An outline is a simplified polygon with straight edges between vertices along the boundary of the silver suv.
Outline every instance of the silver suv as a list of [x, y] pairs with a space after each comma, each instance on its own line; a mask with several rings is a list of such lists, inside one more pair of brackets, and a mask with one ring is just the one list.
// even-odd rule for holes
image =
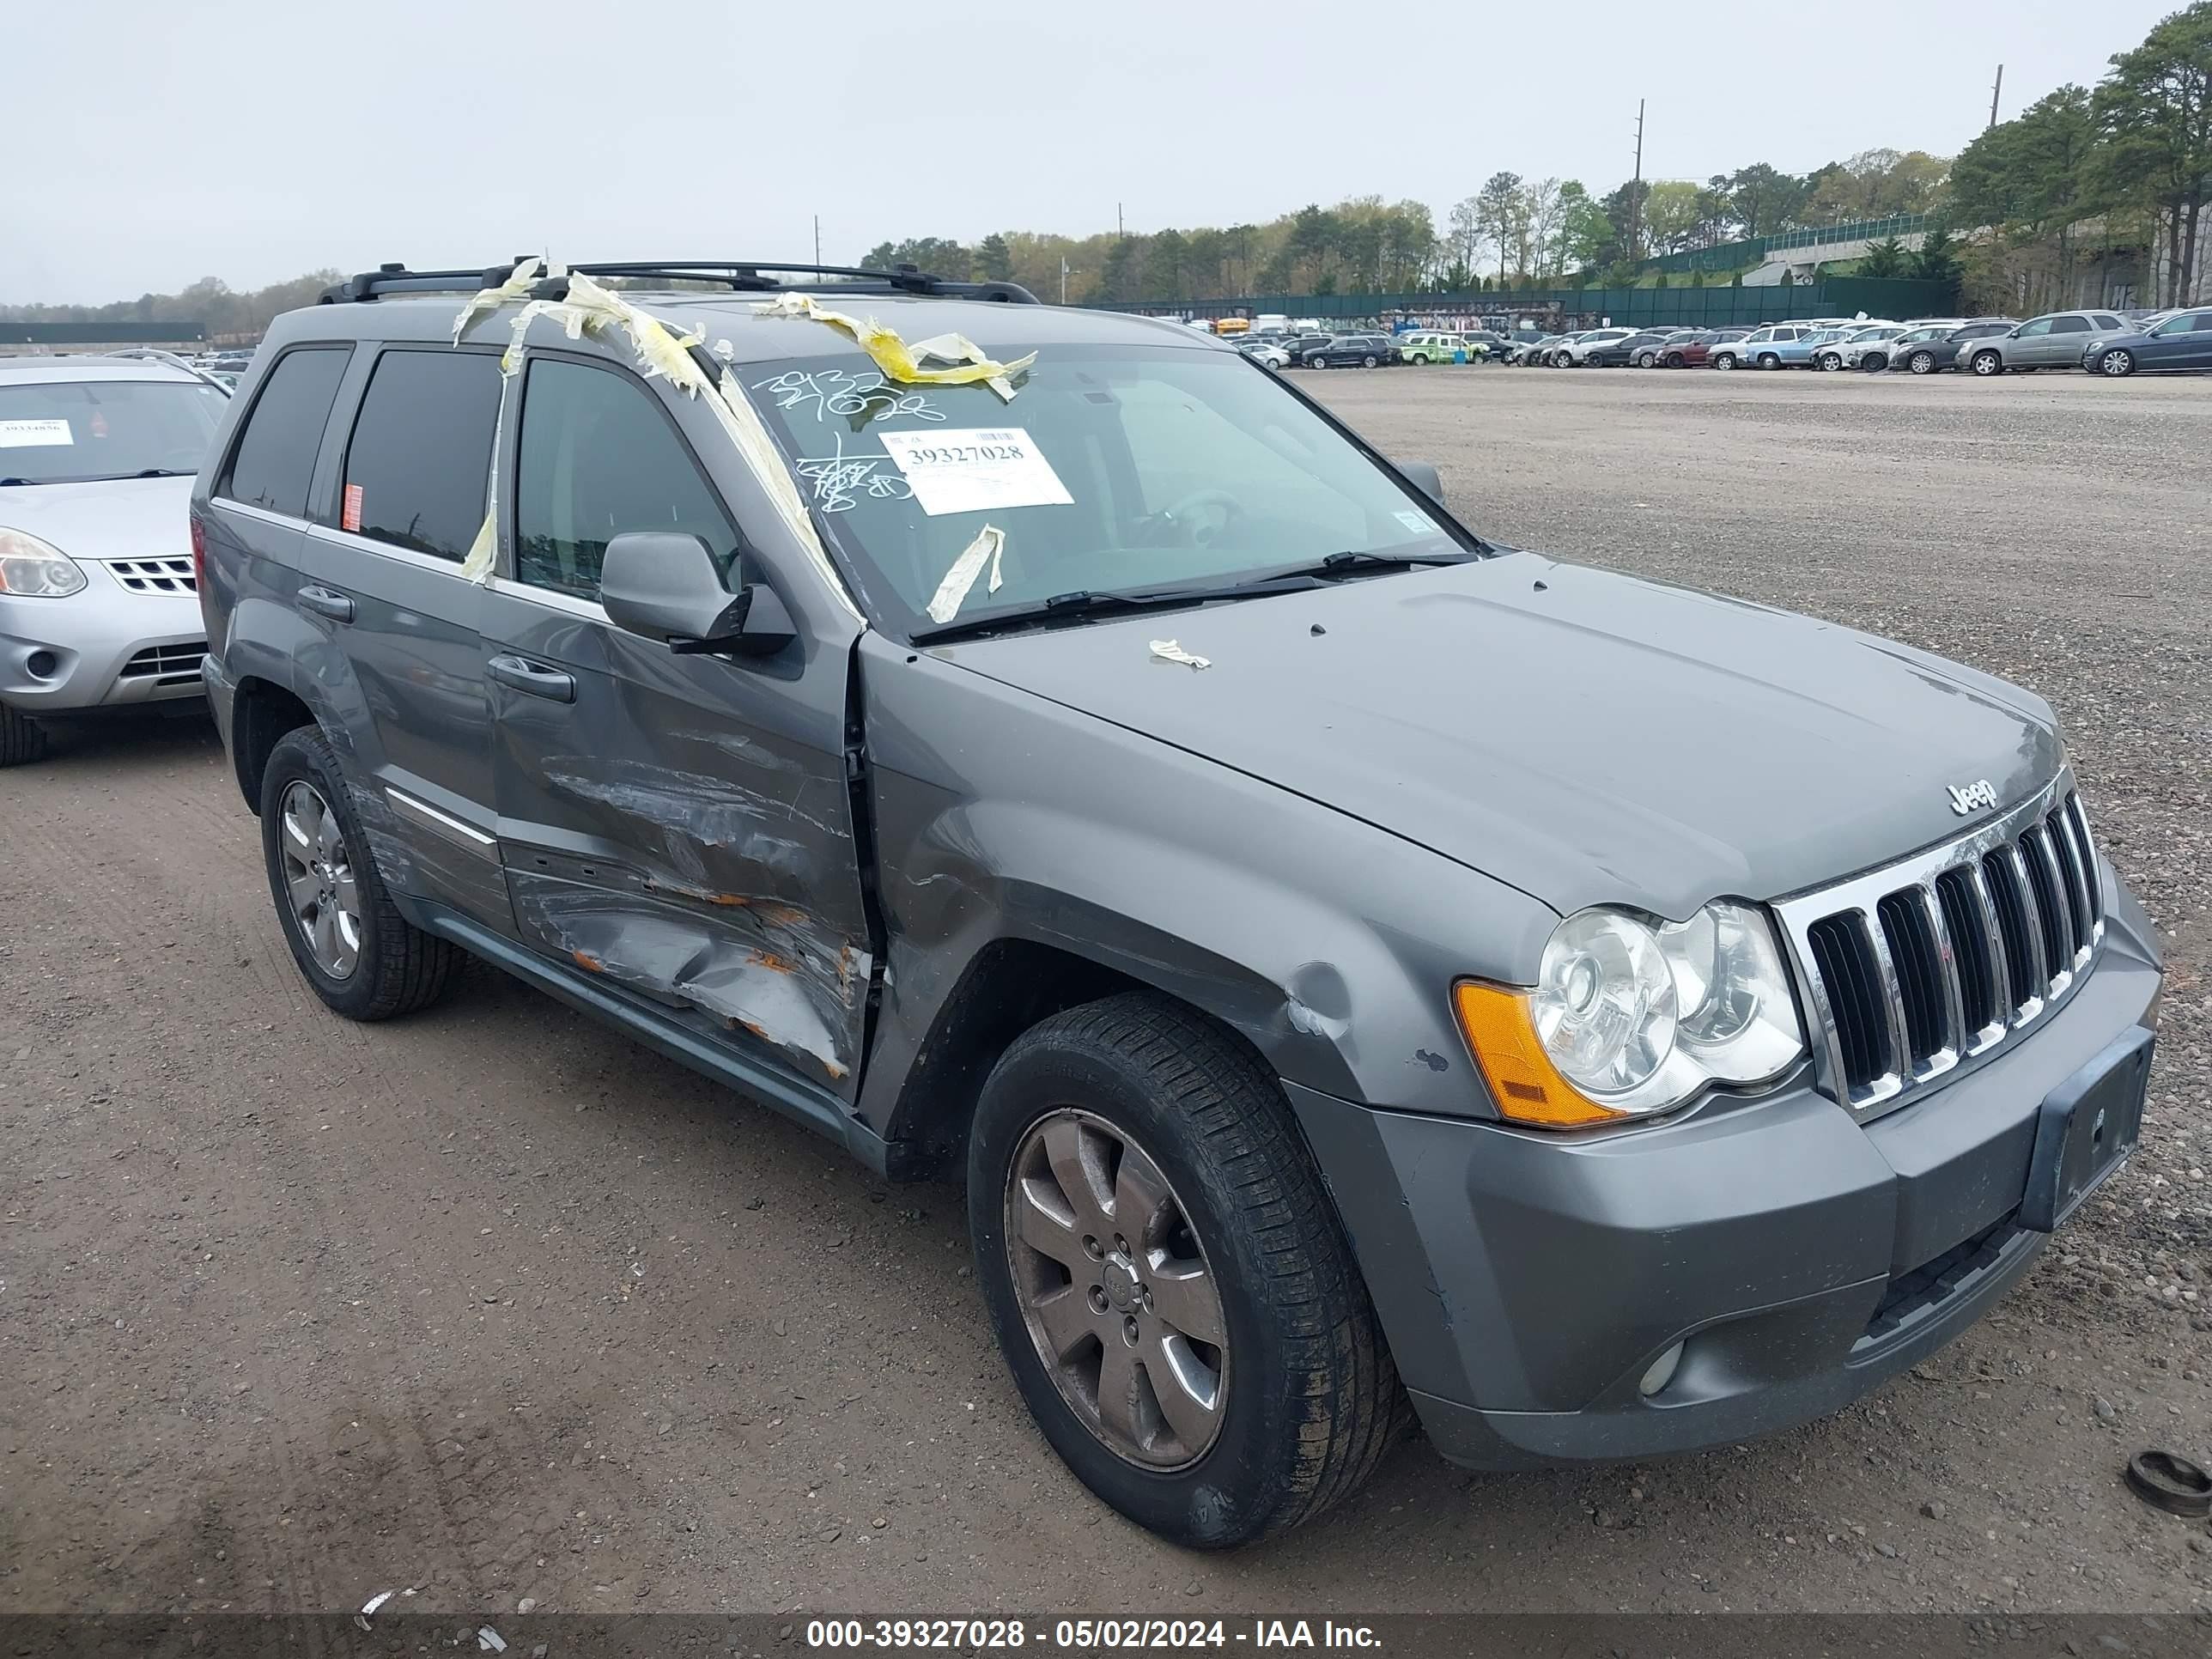
[[205, 648], [187, 514], [191, 483], [229, 402], [229, 391], [212, 379], [153, 353], [77, 357], [0, 357], [0, 767], [35, 760], [46, 750], [45, 716], [79, 714], [204, 695], [199, 665]]
[[2079, 369], [2086, 347], [2100, 334], [2111, 335], [2126, 332], [2127, 325], [2116, 315], [2100, 309], [2049, 313], [2019, 324], [2008, 333], [1963, 344], [1958, 352], [1957, 366], [1984, 378], [2008, 372], [2033, 372], [2039, 368]]
[[1729, 1443], [1832, 1410], [1928, 1354], [1992, 1305], [2136, 1139], [2162, 971], [2148, 921], [2095, 848], [2054, 714], [2037, 696], [1901, 644], [1487, 542], [1447, 512], [1434, 468], [1389, 460], [1281, 378], [1190, 329], [896, 271], [799, 281], [748, 262], [582, 272], [374, 273], [278, 321], [198, 486], [211, 701], [260, 837], [276, 925], [324, 1005], [367, 1021], [425, 1006], [468, 952], [831, 1137], [882, 1173], [965, 1182], [978, 1287], [1017, 1384], [1050, 1445], [1109, 1504], [1184, 1543], [1232, 1545], [1314, 1516], [1359, 1485], [1408, 1401], [1443, 1455], [1474, 1466], [1628, 1458]]

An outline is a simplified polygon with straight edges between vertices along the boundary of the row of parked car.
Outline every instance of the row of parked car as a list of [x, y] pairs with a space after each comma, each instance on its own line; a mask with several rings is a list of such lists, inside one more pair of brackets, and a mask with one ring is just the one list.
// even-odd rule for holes
[[2140, 372], [2212, 371], [2212, 307], [2194, 307], [2130, 316], [2100, 309], [2054, 313], [2022, 321], [2002, 317], [1923, 319], [1902, 323], [1875, 319], [1818, 319], [1720, 330], [1599, 328], [1516, 343], [1506, 352], [1506, 362], [1524, 366], [1679, 368], [1896, 371], [1922, 374], [1956, 370], [1981, 376], [2077, 368], [2118, 379]]
[[1242, 354], [1272, 368], [1357, 367], [1373, 368], [1401, 363], [1440, 363], [1500, 358], [1515, 343], [1506, 337], [1489, 330], [1463, 331], [1422, 331], [1385, 332], [1279, 334], [1256, 333], [1233, 338], [1230, 343]]

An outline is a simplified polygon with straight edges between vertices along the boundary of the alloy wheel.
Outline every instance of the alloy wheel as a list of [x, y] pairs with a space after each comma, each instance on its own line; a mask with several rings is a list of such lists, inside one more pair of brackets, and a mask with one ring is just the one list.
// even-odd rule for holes
[[2001, 356], [1993, 352], [1984, 352], [1974, 356], [1971, 365], [1973, 374], [1985, 377], [1992, 376], [1999, 373], [2002, 366]]
[[1013, 1283], [1031, 1340], [1066, 1406], [1102, 1443], [1128, 1462], [1155, 1470], [1182, 1468], [1202, 1456], [1219, 1435], [1228, 1399], [1229, 1356], [1222, 1297], [1188, 1213], [1153, 1158], [1127, 1133], [1091, 1112], [1060, 1107], [1046, 1112], [1025, 1132], [1009, 1168], [1005, 1199], [1005, 1235]]
[[322, 794], [306, 780], [295, 780], [283, 796], [280, 842], [283, 876], [294, 919], [318, 966], [333, 981], [348, 979], [357, 967], [363, 935], [362, 904], [356, 875], [340, 823]]
[[1908, 367], [1911, 372], [1916, 374], [1927, 374], [1934, 372], [1936, 366], [1932, 353], [1923, 351], [1913, 354], [1908, 361]]
[[2133, 372], [2135, 365], [2131, 354], [2125, 350], [2114, 350], [2105, 353], [2100, 362], [2100, 368], [2104, 374], [2112, 377], [2123, 377]]

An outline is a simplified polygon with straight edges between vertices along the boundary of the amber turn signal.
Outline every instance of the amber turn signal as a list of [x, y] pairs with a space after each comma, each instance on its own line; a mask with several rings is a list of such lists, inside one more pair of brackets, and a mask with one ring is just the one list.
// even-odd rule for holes
[[1628, 1115], [1593, 1101], [1568, 1083], [1552, 1063], [1530, 1019], [1529, 994], [1464, 980], [1454, 987], [1455, 1003], [1464, 1036], [1502, 1115], [1510, 1121], [1549, 1127], [1577, 1127], [1612, 1121]]

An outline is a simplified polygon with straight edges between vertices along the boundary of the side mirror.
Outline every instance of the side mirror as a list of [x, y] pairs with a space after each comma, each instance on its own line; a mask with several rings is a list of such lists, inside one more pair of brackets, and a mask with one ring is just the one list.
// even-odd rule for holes
[[1445, 505], [1444, 491], [1437, 469], [1433, 464], [1422, 461], [1404, 461], [1397, 464], [1398, 471], [1439, 506]]
[[765, 584], [750, 584], [733, 594], [726, 589], [706, 544], [697, 536], [664, 531], [620, 533], [608, 544], [603, 561], [600, 599], [611, 619], [623, 630], [665, 643], [676, 653], [722, 652], [743, 655], [769, 655], [797, 637], [787, 608]]

